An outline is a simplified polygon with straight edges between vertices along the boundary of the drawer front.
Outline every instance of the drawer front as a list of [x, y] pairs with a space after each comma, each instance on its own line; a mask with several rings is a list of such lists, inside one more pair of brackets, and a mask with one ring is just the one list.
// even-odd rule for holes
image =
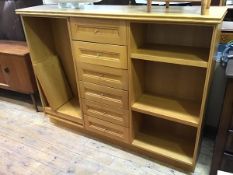
[[123, 108], [128, 110], [128, 92], [123, 90], [120, 90], [108, 87], [98, 85], [91, 83], [84, 82], [80, 82], [81, 92], [81, 97], [85, 99], [101, 103], [106, 104], [110, 106], [119, 108]]
[[73, 41], [73, 45], [75, 54], [76, 61], [80, 62], [93, 64], [117, 68], [127, 69], [127, 51], [125, 46], [110, 45], [106, 44], [101, 44], [85, 42], [77, 41]]
[[228, 133], [228, 135], [226, 145], [226, 151], [231, 152], [233, 155], [233, 130], [229, 130]]
[[3, 59], [0, 53], [0, 87], [4, 87], [8, 88], [9, 86], [9, 80], [10, 76], [9, 75], [9, 71], [10, 71], [8, 66], [7, 65], [5, 59], [4, 61], [4, 57]]
[[220, 43], [226, 43], [232, 40], [233, 40], [233, 34], [231, 33], [226, 33], [222, 32], [221, 34]]
[[91, 82], [97, 84], [111, 87], [121, 89], [128, 90], [128, 74], [127, 70], [118, 69], [114, 68], [107, 67], [94, 65], [93, 64], [79, 63], [81, 64], [77, 65], [79, 68], [79, 80], [81, 80], [87, 82]]
[[129, 129], [118, 125], [95, 118], [96, 117], [85, 116], [85, 126], [87, 130], [97, 133], [110, 138], [113, 139], [128, 143], [129, 137]]
[[96, 19], [76, 18], [71, 18], [70, 25], [71, 23], [71, 29], [72, 39], [75, 40], [87, 41], [94, 42], [110, 44], [125, 45], [126, 45], [126, 23], [125, 21], [115, 20], [102, 20]]
[[220, 169], [224, 171], [233, 173], [233, 155], [232, 154], [224, 153], [223, 158], [222, 160]]
[[126, 127], [128, 127], [129, 119], [129, 112], [130, 111], [119, 108], [112, 108], [111, 106], [104, 104], [86, 100], [83, 101], [83, 106], [84, 114], [89, 116], [98, 118], [104, 121], [107, 121], [116, 124]]

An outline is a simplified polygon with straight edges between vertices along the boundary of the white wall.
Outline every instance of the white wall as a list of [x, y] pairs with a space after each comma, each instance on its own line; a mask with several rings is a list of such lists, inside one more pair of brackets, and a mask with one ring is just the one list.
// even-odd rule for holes
[[43, 0], [44, 4], [52, 4], [56, 2], [58, 0]]

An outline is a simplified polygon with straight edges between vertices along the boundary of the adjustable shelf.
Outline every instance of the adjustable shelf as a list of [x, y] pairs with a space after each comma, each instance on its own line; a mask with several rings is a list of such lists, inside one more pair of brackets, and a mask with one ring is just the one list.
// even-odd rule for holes
[[161, 119], [148, 115], [133, 112], [133, 118], [134, 138], [132, 144], [137, 147], [145, 150], [155, 154], [161, 156], [180, 162], [187, 165], [192, 165], [193, 156], [195, 144], [196, 129], [192, 127], [179, 124]]
[[178, 23], [174, 24], [162, 23], [139, 23], [135, 22], [130, 24], [130, 47], [131, 83], [132, 90], [131, 101], [132, 142], [134, 146], [156, 155], [163, 160], [171, 161], [182, 166], [194, 167], [196, 161], [198, 144], [200, 135], [198, 131], [201, 129], [201, 123], [203, 119], [203, 103], [205, 100], [206, 89], [205, 88], [208, 71], [212, 58], [210, 58], [211, 50], [210, 52], [213, 30], [210, 26], [189, 25]]
[[179, 46], [174, 45], [156, 44], [146, 44], [141, 47], [134, 50], [131, 54], [131, 58], [144, 60], [162, 62], [167, 63], [171, 63], [175, 64], [192, 66], [205, 68], [207, 67], [208, 49], [195, 47]]
[[165, 97], [160, 96], [156, 96], [144, 94], [142, 94], [136, 101], [132, 106], [132, 110], [157, 117], [163, 118], [168, 120], [173, 121], [180, 123], [185, 124], [196, 127], [198, 126], [199, 122], [200, 104], [191, 101]]

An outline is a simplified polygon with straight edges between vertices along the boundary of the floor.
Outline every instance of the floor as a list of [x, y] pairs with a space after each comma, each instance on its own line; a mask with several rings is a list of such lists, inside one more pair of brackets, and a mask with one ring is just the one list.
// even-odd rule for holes
[[18, 100], [13, 100], [6, 97], [0, 97], [0, 175], [73, 175], [71, 174], [80, 175], [176, 175], [185, 174], [208, 175], [213, 149], [213, 141], [210, 139], [204, 138], [201, 149], [201, 153], [199, 157], [197, 166], [194, 173], [186, 173], [163, 166], [154, 160], [147, 157], [138, 155], [131, 152], [127, 152], [120, 148], [112, 145], [106, 144], [93, 138], [88, 137], [76, 132], [75, 133], [57, 126], [50, 122], [48, 118], [42, 113], [37, 113], [32, 107], [29, 100], [22, 101], [23, 98], [18, 98]]

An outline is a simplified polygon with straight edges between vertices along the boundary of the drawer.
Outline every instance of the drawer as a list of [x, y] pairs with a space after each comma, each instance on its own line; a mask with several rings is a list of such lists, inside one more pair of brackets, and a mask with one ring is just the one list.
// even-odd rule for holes
[[79, 68], [79, 80], [81, 80], [87, 82], [91, 82], [97, 84], [111, 87], [121, 89], [128, 90], [128, 74], [127, 70], [125, 70], [113, 68], [102, 66], [93, 65], [93, 64], [80, 63], [78, 66]]
[[233, 40], [233, 34], [231, 33], [226, 33], [222, 32], [221, 34], [220, 43], [226, 43], [232, 40]]
[[128, 143], [129, 137], [129, 129], [115, 124], [98, 119], [94, 117], [86, 116], [85, 117], [85, 126], [87, 130], [97, 133], [110, 138], [113, 139]]
[[130, 111], [119, 108], [112, 108], [111, 106], [104, 104], [91, 101], [87, 100], [84, 100], [83, 103], [83, 108], [84, 114], [89, 116], [98, 118], [104, 121], [107, 121], [116, 124], [126, 127], [128, 127], [129, 119], [129, 112]]
[[125, 46], [110, 45], [106, 44], [101, 44], [85, 42], [77, 41], [73, 41], [73, 45], [76, 61], [79, 62], [87, 63], [105, 66], [117, 68], [127, 69], [127, 51]]
[[226, 149], [225, 147], [226, 151], [227, 151], [232, 153], [233, 155], [233, 130], [229, 130], [228, 133], [226, 145]]
[[104, 86], [97, 85], [92, 83], [82, 82], [80, 82], [81, 92], [81, 97], [85, 99], [101, 103], [106, 104], [110, 106], [119, 108], [123, 108], [128, 110], [128, 91], [121, 90], [108, 87]]
[[224, 171], [233, 173], [233, 155], [228, 153], [224, 153], [222, 160], [220, 169]]
[[71, 31], [72, 39], [75, 40], [87, 41], [94, 42], [110, 44], [125, 45], [126, 45], [126, 23], [125, 21], [117, 20], [101, 20], [97, 19], [77, 18], [72, 18], [70, 19]]

